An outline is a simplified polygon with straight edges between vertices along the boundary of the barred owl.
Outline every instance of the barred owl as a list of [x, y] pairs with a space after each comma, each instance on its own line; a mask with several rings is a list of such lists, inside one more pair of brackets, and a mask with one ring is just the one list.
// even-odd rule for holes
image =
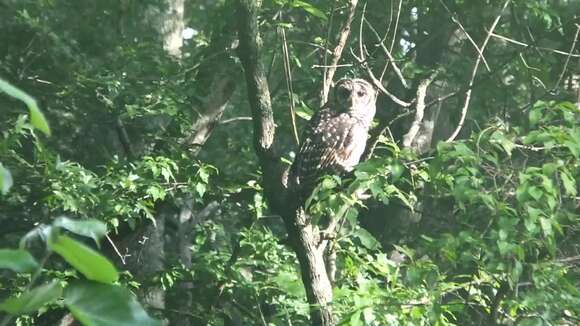
[[308, 197], [316, 185], [319, 178], [326, 174], [338, 174], [351, 171], [359, 161], [364, 151], [368, 135], [368, 131], [375, 113], [376, 92], [373, 86], [363, 79], [344, 79], [337, 82], [330, 101], [313, 115], [302, 135], [302, 143], [290, 170], [289, 179], [289, 186], [303, 199]]

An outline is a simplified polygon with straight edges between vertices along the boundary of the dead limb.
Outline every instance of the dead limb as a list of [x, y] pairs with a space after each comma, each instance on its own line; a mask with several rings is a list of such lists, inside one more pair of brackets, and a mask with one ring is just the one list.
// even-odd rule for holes
[[336, 71], [336, 66], [340, 59], [347, 40], [350, 33], [352, 22], [354, 18], [355, 13], [358, 0], [349, 0], [348, 15], [346, 20], [342, 26], [341, 30], [339, 34], [339, 39], [337, 44], [333, 51], [328, 70], [325, 71], [323, 83], [323, 88], [321, 94], [321, 105], [323, 105], [327, 102], [331, 84], [332, 84], [333, 78]]
[[426, 106], [425, 103], [425, 99], [427, 92], [428, 87], [433, 81], [436, 77], [439, 71], [434, 71], [430, 76], [421, 81], [417, 89], [416, 95], [415, 116], [411, 126], [408, 131], [403, 138], [403, 147], [410, 147], [418, 133], [420, 129], [423, 119]]
[[[463, 107], [461, 111], [461, 115], [460, 120], [456, 128], [449, 138], [445, 142], [450, 142], [454, 140], [459, 134], [465, 122], [470, 101], [474, 82], [482, 56], [478, 56], [475, 63], [468, 86], [468, 90], [466, 91], [466, 95]], [[496, 17], [490, 28], [484, 41], [480, 48], [482, 53], [485, 49], [491, 37], [493, 32], [498, 24], [505, 9], [507, 7], [511, 0], [506, 0], [500, 12]]]

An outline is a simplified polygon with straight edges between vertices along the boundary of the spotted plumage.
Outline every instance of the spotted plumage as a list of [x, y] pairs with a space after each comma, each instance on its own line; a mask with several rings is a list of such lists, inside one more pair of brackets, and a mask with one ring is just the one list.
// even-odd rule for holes
[[330, 101], [313, 115], [302, 135], [302, 143], [290, 171], [289, 185], [304, 197], [308, 197], [316, 185], [320, 177], [326, 174], [338, 174], [352, 170], [359, 161], [365, 149], [369, 128], [375, 113], [376, 90], [369, 83], [361, 79], [344, 79], [337, 82], [333, 95]]

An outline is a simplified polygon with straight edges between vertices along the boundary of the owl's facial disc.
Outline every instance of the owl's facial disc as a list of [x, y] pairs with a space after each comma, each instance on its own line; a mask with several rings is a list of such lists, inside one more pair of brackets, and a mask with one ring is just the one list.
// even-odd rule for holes
[[337, 94], [338, 100], [342, 103], [348, 103], [351, 96], [351, 90], [344, 85], [340, 85], [342, 86], [337, 89]]

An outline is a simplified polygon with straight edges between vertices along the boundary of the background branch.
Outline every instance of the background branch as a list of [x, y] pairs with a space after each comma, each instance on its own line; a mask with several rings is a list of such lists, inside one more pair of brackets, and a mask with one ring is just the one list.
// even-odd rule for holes
[[[475, 78], [477, 74], [478, 68], [483, 56], [478, 55], [472, 72], [467, 91], [463, 107], [461, 111], [461, 115], [460, 120], [457, 126], [451, 135], [445, 142], [451, 142], [457, 137], [461, 130], [465, 122], [470, 101], [472, 92], [472, 87], [474, 83]], [[498, 24], [505, 9], [507, 7], [511, 0], [506, 0], [504, 3], [500, 12], [496, 17], [490, 28], [484, 41], [481, 47], [481, 52], [483, 53], [493, 32]]]
[[328, 70], [327, 69], [324, 77], [323, 88], [321, 94], [321, 105], [323, 105], [327, 102], [331, 84], [332, 84], [333, 78], [336, 71], [336, 66], [340, 59], [347, 40], [350, 33], [352, 22], [354, 18], [355, 13], [358, 0], [349, 0], [348, 15], [346, 20], [342, 26], [341, 30], [339, 34], [339, 39], [337, 44], [333, 51]]

